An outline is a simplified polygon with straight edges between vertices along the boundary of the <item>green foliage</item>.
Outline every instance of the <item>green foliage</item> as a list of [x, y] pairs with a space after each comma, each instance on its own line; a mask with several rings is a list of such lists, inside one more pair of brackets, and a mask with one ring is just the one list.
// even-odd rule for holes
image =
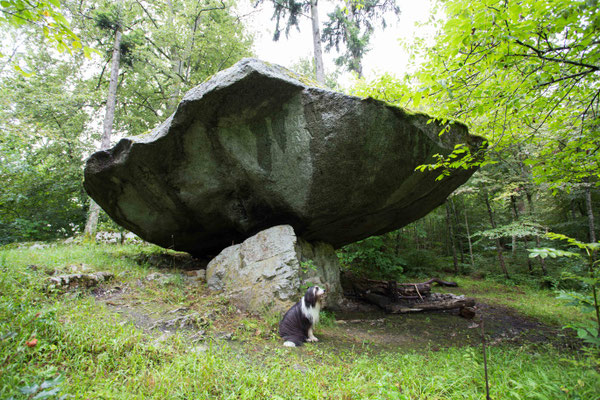
[[387, 246], [382, 236], [374, 236], [343, 247], [338, 253], [342, 268], [350, 269], [356, 272], [377, 278], [386, 279], [397, 279], [403, 271], [403, 267], [406, 266], [406, 261], [401, 257], [387, 250]]
[[[291, 28], [296, 27], [299, 31], [299, 18], [304, 14], [309, 14], [310, 8], [311, 0], [272, 0], [274, 11], [272, 19], [276, 21], [274, 32], [273, 40], [278, 41], [281, 35], [284, 30], [287, 37]], [[257, 0], [255, 3], [255, 7], [264, 2], [266, 0]], [[287, 21], [284, 21], [287, 17]]]
[[[550, 185], [557, 193], [589, 178], [598, 176], [598, 114], [598, 96], [600, 88], [596, 74], [600, 67], [600, 43], [595, 39], [600, 20], [597, 1], [531, 0], [517, 2], [483, 1], [466, 4], [459, 0], [441, 0], [436, 2], [435, 14], [439, 11], [443, 18], [431, 18], [429, 25], [437, 32], [432, 45], [426, 45], [423, 39], [406, 44], [414, 60], [425, 59], [413, 75], [400, 79], [386, 76], [356, 89], [362, 94], [393, 101], [399, 105], [431, 110], [441, 118], [452, 119], [459, 118], [470, 126], [472, 132], [488, 139], [491, 152], [500, 153], [503, 160], [516, 150], [522, 153], [520, 162], [531, 167], [536, 182]], [[452, 155], [437, 159], [430, 167], [447, 168], [453, 162]]]
[[520, 238], [525, 238], [540, 235], [542, 232], [539, 225], [525, 221], [514, 221], [496, 228], [476, 232], [472, 234], [473, 239], [479, 236], [488, 239], [493, 239], [513, 237]]
[[446, 262], [441, 256], [432, 250], [407, 248], [402, 250], [400, 254], [403, 260], [405, 260], [404, 271], [411, 276], [431, 276], [431, 274], [437, 273]]
[[71, 76], [73, 69], [79, 67], [83, 61], [71, 58], [69, 62], [55, 64], [50, 55], [42, 49], [26, 58], [38, 73], [29, 79], [16, 75], [11, 79], [0, 80], [0, 90], [4, 107], [0, 107], [0, 176], [4, 184], [0, 186], [0, 243], [29, 240], [43, 240], [72, 235], [78, 231], [85, 218], [85, 196], [82, 186], [82, 167], [85, 154], [90, 147], [82, 133], [90, 118], [85, 106], [95, 98], [85, 85]]
[[[45, 46], [28, 45], [15, 56], [23, 67], [37, 73], [26, 79], [20, 74], [11, 71], [0, 77], [0, 177], [4, 184], [0, 186], [0, 244], [18, 241], [45, 240], [73, 235], [81, 230], [85, 220], [88, 200], [82, 185], [84, 160], [97, 145], [99, 137], [98, 116], [103, 113], [109, 74], [105, 73], [106, 61], [96, 57], [90, 60], [78, 54], [65, 58]], [[113, 30], [118, 26], [123, 29], [121, 75], [114, 130], [116, 134], [138, 135], [154, 127], [171, 112], [185, 91], [225, 67], [250, 54], [250, 41], [238, 19], [229, 13], [232, 2], [213, 1], [201, 4], [194, 1], [178, 2], [174, 9], [165, 3], [146, 4], [145, 12], [138, 1], [119, 1], [119, 7], [110, 2], [89, 0], [81, 2], [64, 2], [64, 12], [73, 15], [72, 28], [83, 42], [95, 42], [100, 53], [109, 61], [113, 43]], [[1, 7], [11, 7], [20, 2], [3, 2]], [[33, 7], [39, 2], [26, 2]], [[36, 8], [37, 12], [43, 12], [45, 8]]]
[[[570, 245], [575, 246], [584, 252], [587, 259], [588, 267], [588, 277], [566, 272], [563, 278], [578, 281], [585, 286], [591, 294], [589, 295], [585, 293], [561, 291], [557, 298], [568, 301], [569, 305], [577, 307], [584, 313], [590, 316], [588, 320], [582, 323], [572, 323], [565, 326], [576, 330], [578, 337], [588, 344], [594, 347], [592, 353], [592, 362], [597, 362], [600, 366], [600, 304], [598, 300], [598, 296], [597, 289], [600, 284], [600, 278], [598, 275], [598, 260], [595, 259], [597, 250], [600, 249], [600, 242], [594, 243], [584, 243], [573, 238], [560, 234], [550, 232], [546, 235], [553, 240], [561, 240], [565, 241]], [[582, 257], [581, 253], [560, 250], [549, 248], [533, 249], [529, 257]]]
[[529, 257], [533, 258], [538, 257], [544, 259], [548, 257], [554, 258], [561, 257], [568, 257], [579, 256], [579, 254], [577, 253], [551, 248], [534, 248], [527, 250], [530, 252]]
[[302, 261], [300, 264], [301, 269], [303, 273], [307, 273], [311, 271], [317, 271], [317, 268], [312, 260], [308, 259], [310, 260]]
[[[8, 26], [22, 31], [34, 29], [37, 32], [42, 34], [44, 38], [50, 42], [55, 49], [62, 53], [82, 50], [87, 58], [93, 50], [93, 49], [83, 45], [81, 41], [78, 37], [71, 29], [70, 24], [63, 14], [59, 0], [38, 1], [16, 0], [4, 0], [0, 2], [0, 25]], [[22, 75], [28, 77], [32, 74], [25, 71], [16, 62], [12, 65]], [[5, 56], [0, 53], [0, 58]]]

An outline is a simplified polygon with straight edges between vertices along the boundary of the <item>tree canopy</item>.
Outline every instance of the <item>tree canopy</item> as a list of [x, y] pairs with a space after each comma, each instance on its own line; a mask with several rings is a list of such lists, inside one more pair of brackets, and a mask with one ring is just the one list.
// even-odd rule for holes
[[[114, 132], [117, 138], [122, 134], [135, 135], [146, 132], [170, 114], [185, 91], [218, 71], [249, 55], [251, 41], [238, 18], [230, 13], [231, 2], [211, 1], [149, 2], [121, 1], [117, 10], [114, 2], [90, 0], [64, 3], [60, 11], [71, 18], [70, 29], [82, 43], [88, 43], [96, 49], [89, 60], [79, 51], [66, 58], [34, 34], [29, 44], [19, 47], [13, 57], [24, 69], [36, 73], [28, 76], [6, 70], [0, 81], [0, 175], [5, 183], [0, 190], [0, 242], [42, 239], [72, 235], [83, 227], [88, 206], [88, 199], [82, 187], [83, 161], [98, 146], [109, 85], [111, 56], [114, 44], [114, 32], [117, 26], [123, 32], [120, 47], [121, 58], [114, 121]], [[10, 28], [18, 35], [28, 34], [35, 26], [26, 24]]]
[[512, 2], [486, 0], [467, 4], [458, 0], [441, 0], [436, 3], [436, 11], [441, 11], [446, 18], [429, 21], [435, 32], [435, 42], [425, 47], [422, 40], [409, 47], [414, 58], [422, 57], [426, 60], [413, 75], [404, 79], [383, 77], [364, 92], [396, 102], [430, 110], [441, 118], [459, 118], [471, 126], [473, 132], [488, 138], [493, 150], [515, 149], [521, 153], [524, 162], [532, 166], [536, 179], [561, 187], [593, 177], [596, 182], [600, 175], [600, 159], [598, 129], [600, 96], [600, 41], [598, 37], [600, 18], [597, 1], [535, 0]]

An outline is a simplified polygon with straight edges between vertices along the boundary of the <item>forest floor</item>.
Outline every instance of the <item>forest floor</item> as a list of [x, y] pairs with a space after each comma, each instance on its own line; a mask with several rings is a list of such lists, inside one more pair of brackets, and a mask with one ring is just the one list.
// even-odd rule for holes
[[[480, 319], [466, 320], [453, 311], [391, 315], [379, 312], [322, 314], [322, 324], [314, 331], [320, 342], [293, 349], [282, 348], [277, 332], [279, 313], [250, 314], [240, 310], [223, 296], [209, 291], [204, 282], [167, 262], [150, 265], [140, 261], [139, 254], [160, 251], [137, 246], [60, 245], [46, 248], [0, 249], [0, 398], [31, 398], [55, 389], [47, 398], [153, 398], [315, 398], [480, 399], [484, 391]], [[492, 398], [600, 399], [600, 373], [582, 364], [581, 345], [571, 332], [560, 327], [579, 315], [557, 303], [552, 292], [456, 278], [461, 287], [441, 290], [471, 296], [477, 300], [478, 314], [484, 318]], [[47, 277], [75, 270], [112, 272], [115, 278], [92, 289], [47, 292]], [[30, 346], [34, 337], [38, 344]]]
[[[550, 343], [559, 349], [576, 349], [580, 346], [572, 331], [564, 330], [560, 326], [544, 323], [530, 316], [524, 315], [511, 307], [477, 301], [477, 316], [471, 320], [460, 317], [457, 311], [437, 311], [394, 315], [375, 310], [367, 312], [339, 312], [326, 314], [326, 324], [317, 328], [320, 340], [319, 345], [332, 351], [367, 346], [374, 351], [438, 351], [442, 348], [481, 345], [481, 318], [483, 317], [486, 339], [491, 346], [506, 343], [518, 344], [529, 343]], [[138, 280], [132, 285], [115, 282], [103, 285], [92, 292], [98, 302], [105, 304], [109, 309], [148, 334], [156, 336], [161, 340], [177, 332], [187, 335], [193, 340], [224, 339], [234, 342], [239, 338], [243, 340], [249, 335], [269, 337], [276, 337], [275, 324], [266, 329], [260, 321], [261, 316], [250, 314], [229, 306], [224, 298], [207, 290], [204, 282], [178, 274], [162, 274], [150, 281]], [[178, 281], [181, 289], [193, 297], [202, 298], [201, 302], [182, 307], [177, 303], [167, 302], [160, 296], [148, 296], [162, 286], [169, 286], [173, 280]], [[460, 288], [451, 291], [477, 298], [477, 291]], [[256, 318], [259, 322], [250, 322]]]

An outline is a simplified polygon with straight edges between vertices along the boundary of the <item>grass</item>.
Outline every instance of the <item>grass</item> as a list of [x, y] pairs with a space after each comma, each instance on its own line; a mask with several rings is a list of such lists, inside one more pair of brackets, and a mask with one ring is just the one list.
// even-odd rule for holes
[[[283, 348], [276, 334], [277, 316], [239, 313], [224, 297], [209, 293], [203, 284], [190, 284], [175, 270], [166, 282], [144, 281], [147, 275], [158, 270], [147, 265], [139, 265], [134, 259], [141, 252], [159, 252], [153, 247], [80, 244], [62, 245], [40, 249], [0, 249], [0, 398], [29, 399], [35, 398], [102, 399], [299, 399], [484, 399], [483, 357], [479, 346], [430, 347], [413, 349], [391, 345], [384, 347], [358, 342], [345, 345], [325, 341], [295, 349]], [[503, 344], [490, 347], [488, 353], [492, 399], [600, 399], [600, 374], [593, 369], [583, 368], [574, 363], [580, 356], [549, 344]], [[48, 291], [44, 283], [50, 269], [66, 271], [68, 266], [84, 263], [92, 270], [109, 270], [117, 277], [105, 290], [117, 285], [128, 288], [118, 299], [121, 308], [109, 304], [88, 291], [62, 292]], [[555, 302], [543, 300], [544, 306], [533, 305], [544, 293], [521, 289], [510, 294], [518, 301], [509, 304], [502, 299], [507, 287], [464, 279], [459, 282], [466, 292], [470, 291], [480, 298], [500, 303], [546, 321], [562, 323], [569, 315]], [[144, 312], [146, 316], [161, 315], [186, 306], [208, 323], [165, 335], [142, 324], [133, 324], [127, 313]], [[324, 317], [326, 325], [316, 330], [325, 339], [342, 335], [343, 329], [335, 323], [333, 314]], [[206, 330], [205, 340], [195, 341], [191, 334], [200, 329]], [[233, 333], [233, 341], [217, 339], [223, 331]], [[34, 347], [26, 345], [34, 338], [38, 341]], [[435, 324], [435, 314], [426, 317]]]
[[459, 284], [459, 288], [440, 288], [435, 290], [442, 292], [449, 292], [457, 294], [465, 294], [487, 303], [508, 307], [517, 311], [521, 314], [534, 318], [548, 324], [563, 326], [573, 322], [581, 322], [590, 316], [584, 314], [578, 309], [556, 299], [557, 294], [554, 290], [540, 289], [535, 289], [525, 285], [519, 285], [509, 286], [491, 281], [479, 280], [467, 277], [456, 277], [455, 281]]

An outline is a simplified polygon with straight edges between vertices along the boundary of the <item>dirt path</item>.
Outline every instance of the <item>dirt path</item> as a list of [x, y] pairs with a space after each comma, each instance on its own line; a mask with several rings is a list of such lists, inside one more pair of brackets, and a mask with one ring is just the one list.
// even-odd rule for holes
[[[223, 298], [210, 293], [201, 282], [184, 279], [178, 289], [187, 294], [187, 306], [172, 300], [168, 301], [161, 297], [161, 282], [139, 280], [134, 283], [120, 285], [114, 282], [95, 291], [95, 298], [148, 334], [162, 340], [176, 332], [184, 332], [194, 343], [210, 339], [239, 340], [244, 343], [250, 336], [256, 339], [276, 340], [276, 326], [269, 326], [257, 316], [249, 315], [229, 306]], [[374, 312], [336, 313], [334, 323], [318, 327], [316, 333], [320, 340], [319, 345], [334, 351], [346, 348], [366, 346], [374, 350], [413, 350], [434, 351], [447, 347], [481, 344], [481, 329], [477, 317], [473, 320], [468, 320], [451, 311], [391, 315], [375, 310]], [[484, 317], [486, 336], [490, 345], [512, 344], [517, 346], [524, 343], [550, 343], [562, 348], [573, 348], [575, 343], [572, 336], [558, 327], [546, 325], [506, 307], [477, 303], [478, 314]], [[174, 291], [166, 287], [164, 293]]]
[[[446, 312], [434, 312], [391, 315], [381, 312], [337, 314], [335, 327], [320, 328], [322, 343], [335, 343], [336, 348], [341, 345], [350, 346], [360, 344], [378, 348], [402, 350], [436, 350], [446, 347], [472, 345], [479, 345], [481, 341], [481, 327], [477, 316], [474, 320], [468, 320], [460, 317], [457, 312], [444, 311]], [[477, 303], [478, 314], [484, 316], [485, 332], [489, 345], [496, 345], [510, 343], [517, 345], [528, 342], [533, 343], [552, 343], [557, 346], [569, 348], [573, 347], [573, 338], [561, 329], [543, 324], [535, 320], [521, 315], [511, 309], [499, 306]]]

